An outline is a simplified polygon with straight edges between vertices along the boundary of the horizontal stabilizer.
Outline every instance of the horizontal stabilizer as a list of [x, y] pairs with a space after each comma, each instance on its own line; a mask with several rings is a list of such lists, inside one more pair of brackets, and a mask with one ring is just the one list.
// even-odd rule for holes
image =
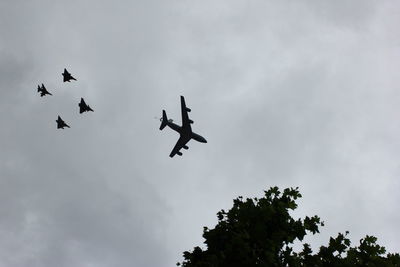
[[164, 129], [168, 122], [167, 116], [165, 110], [163, 110], [163, 112], [161, 120], [161, 124], [159, 129], [162, 130]]

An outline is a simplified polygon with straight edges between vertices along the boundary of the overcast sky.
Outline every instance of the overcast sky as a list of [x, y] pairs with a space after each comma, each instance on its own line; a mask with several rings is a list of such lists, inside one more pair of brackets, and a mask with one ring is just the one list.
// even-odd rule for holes
[[[172, 0], [124, 1], [39, 1], [1, 0], [0, 8], [0, 266], [61, 267], [118, 266], [173, 266], [182, 259], [182, 252], [202, 243], [203, 226], [214, 227], [218, 210], [231, 208], [235, 196], [260, 197], [270, 186], [299, 187], [303, 197], [294, 216], [319, 215], [326, 223], [319, 235], [306, 239], [315, 247], [328, 243], [329, 237], [348, 230], [354, 246], [365, 234], [374, 235], [389, 252], [399, 252], [400, 196], [400, 66], [399, 1], [265, 1], [213, 0], [191, 1]], [[169, 117], [180, 123], [179, 95], [184, 95], [193, 121], [193, 130], [208, 139], [207, 145], [192, 141], [182, 157], [168, 157], [178, 138], [177, 133], [168, 128], [161, 132], [156, 118], [165, 108]], [[78, 103], [82, 96], [95, 113], [78, 114]], [[77, 82], [61, 83], [64, 66], [77, 78]], [[35, 89], [42, 82], [53, 95], [40, 98]], [[70, 129], [56, 130], [56, 121], [58, 114], [70, 125]]]

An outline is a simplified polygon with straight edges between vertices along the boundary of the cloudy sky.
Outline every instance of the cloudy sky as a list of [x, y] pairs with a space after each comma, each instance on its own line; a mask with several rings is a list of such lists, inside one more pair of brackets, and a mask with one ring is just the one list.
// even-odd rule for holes
[[[319, 235], [306, 239], [315, 247], [328, 243], [329, 237], [348, 230], [354, 246], [365, 234], [376, 235], [389, 252], [399, 252], [400, 152], [400, 66], [399, 1], [258, 1], [220, 0], [184, 1], [180, 0], [118, 1], [43, 1], [1, 0], [0, 9], [0, 266], [86, 266], [172, 266], [182, 259], [182, 252], [202, 243], [202, 227], [215, 225], [217, 211], [231, 207], [233, 197], [260, 197], [269, 186], [289, 187], [298, 185], [303, 196], [294, 217], [318, 214], [326, 223]], [[171, 130], [158, 131], [159, 123], [155, 118], [166, 108], [168, 116], [180, 122], [179, 95], [184, 95], [194, 121], [193, 129], [208, 140], [207, 145], [191, 141], [183, 157], [167, 157], [179, 136]], [[78, 103], [82, 96], [93, 109], [94, 113], [79, 115]], [[63, 84], [61, 73], [65, 66], [79, 81]], [[53, 96], [40, 98], [36, 91], [38, 83], [44, 83]], [[65, 130], [56, 130], [57, 114], [72, 127]]]

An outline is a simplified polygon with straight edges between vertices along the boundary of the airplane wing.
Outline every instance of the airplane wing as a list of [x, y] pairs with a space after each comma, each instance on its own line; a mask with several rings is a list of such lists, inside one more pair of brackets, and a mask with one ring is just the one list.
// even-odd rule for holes
[[180, 151], [186, 144], [190, 139], [188, 139], [180, 137], [177, 142], [170, 154], [169, 156], [171, 157], [171, 158], [175, 156], [175, 154], [182, 155], [182, 153]]
[[58, 130], [60, 128], [62, 128], [62, 122], [63, 122], [61, 118], [59, 116], [57, 120], [56, 119], [57, 125]]
[[62, 75], [63, 75], [63, 82], [69, 81], [68, 80], [69, 72], [65, 69], [67, 68], [64, 68], [64, 71]]
[[188, 112], [192, 111], [190, 109], [186, 107], [185, 100], [183, 96], [181, 96], [181, 105], [182, 123], [182, 128], [190, 131], [191, 133], [191, 123], [193, 123], [194, 122], [189, 119]]
[[83, 98], [82, 97], [79, 105], [80, 109], [80, 113], [86, 112], [85, 111], [87, 108], [87, 106]]

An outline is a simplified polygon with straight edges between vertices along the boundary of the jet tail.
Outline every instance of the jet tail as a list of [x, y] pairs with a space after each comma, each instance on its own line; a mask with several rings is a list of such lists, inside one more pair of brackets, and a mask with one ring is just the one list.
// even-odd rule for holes
[[159, 120], [161, 120], [161, 124], [159, 129], [162, 130], [164, 129], [168, 122], [167, 116], [165, 110], [163, 110], [162, 118]]

